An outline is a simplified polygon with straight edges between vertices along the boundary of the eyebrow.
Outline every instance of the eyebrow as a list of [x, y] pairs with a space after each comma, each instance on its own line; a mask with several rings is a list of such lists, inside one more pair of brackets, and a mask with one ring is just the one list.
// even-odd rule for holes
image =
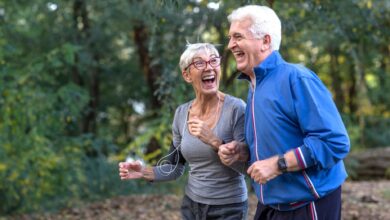
[[233, 36], [243, 36], [245, 35], [239, 32], [236, 32], [231, 35]]
[[232, 33], [228, 33], [227, 37], [231, 38], [230, 37], [244, 36], [244, 34], [240, 32], [234, 32]]
[[192, 59], [193, 61], [198, 60], [204, 60], [200, 57], [193, 57]]
[[[212, 54], [208, 57], [210, 58], [214, 58], [219, 56], [216, 54]], [[199, 61], [199, 59], [202, 60], [204, 59], [200, 57], [193, 57], [192, 60], [194, 61], [198, 59]]]

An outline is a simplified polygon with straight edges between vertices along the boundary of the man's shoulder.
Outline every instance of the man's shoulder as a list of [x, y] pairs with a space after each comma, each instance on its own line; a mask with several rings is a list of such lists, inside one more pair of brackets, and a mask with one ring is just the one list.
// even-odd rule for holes
[[287, 75], [290, 79], [294, 79], [307, 78], [316, 79], [318, 78], [316, 74], [311, 70], [302, 64], [298, 63], [291, 63], [285, 62], [279, 66], [278, 71], [282, 72], [286, 77]]
[[279, 69], [283, 69], [284, 71], [288, 71], [294, 74], [301, 74], [306, 72], [310, 70], [302, 64], [301, 63], [297, 63], [283, 62], [283, 63], [279, 65]]

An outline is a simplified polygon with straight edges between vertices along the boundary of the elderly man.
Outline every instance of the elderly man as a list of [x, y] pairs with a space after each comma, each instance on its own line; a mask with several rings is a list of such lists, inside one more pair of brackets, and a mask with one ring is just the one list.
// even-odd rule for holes
[[231, 24], [229, 32], [229, 48], [232, 52], [237, 62], [237, 69], [242, 72], [240, 78], [248, 80], [250, 85], [248, 94], [245, 118], [245, 129], [246, 143], [232, 142], [220, 146], [219, 155], [222, 162], [227, 165], [240, 161], [249, 161], [250, 166], [247, 171], [251, 178], [253, 187], [258, 199], [258, 204], [255, 219], [294, 219], [298, 220], [309, 219], [324, 219], [335, 220], [341, 218], [341, 187], [347, 176], [343, 161], [350, 149], [349, 138], [344, 125], [330, 93], [314, 72], [302, 66], [284, 61], [278, 51], [281, 40], [281, 22], [273, 10], [264, 6], [249, 5], [239, 8], [232, 12], [228, 17]]

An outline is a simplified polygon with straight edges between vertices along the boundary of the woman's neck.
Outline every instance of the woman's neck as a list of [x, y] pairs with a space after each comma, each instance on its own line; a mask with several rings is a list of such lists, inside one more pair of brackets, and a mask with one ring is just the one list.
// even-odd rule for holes
[[215, 108], [219, 105], [221, 100], [221, 95], [222, 97], [223, 93], [217, 92], [216, 94], [208, 95], [197, 95], [197, 96], [193, 102], [191, 109], [191, 110], [199, 116], [210, 115], [208, 114], [212, 111], [215, 111]]
[[195, 118], [204, 121], [209, 128], [214, 128], [217, 123], [222, 110], [225, 96], [226, 95], [221, 92], [219, 92], [215, 94], [210, 96], [197, 96], [191, 105], [189, 111], [189, 116], [188, 114], [189, 119], [193, 119]]

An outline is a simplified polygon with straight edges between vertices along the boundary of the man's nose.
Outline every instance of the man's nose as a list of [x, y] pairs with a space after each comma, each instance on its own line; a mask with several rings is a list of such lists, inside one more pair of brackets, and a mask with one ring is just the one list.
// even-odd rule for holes
[[237, 45], [235, 41], [231, 38], [230, 37], [228, 45], [228, 49], [232, 50], [230, 49], [232, 49]]

